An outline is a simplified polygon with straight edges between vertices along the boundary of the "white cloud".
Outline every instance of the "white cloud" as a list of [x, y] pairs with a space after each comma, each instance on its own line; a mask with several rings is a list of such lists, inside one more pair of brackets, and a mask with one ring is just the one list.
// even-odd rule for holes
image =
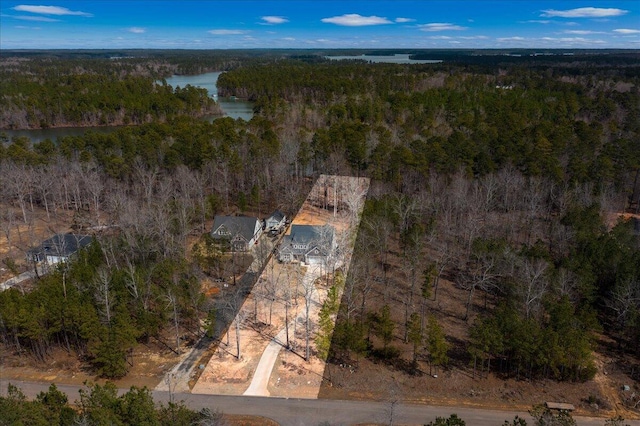
[[624, 35], [633, 34], [640, 34], [640, 30], [636, 29], [628, 29], [622, 28], [624, 29], [614, 29], [613, 32], [620, 34], [626, 34]]
[[222, 29], [216, 29], [214, 30], [209, 30], [208, 33], [214, 35], [240, 35], [245, 34], [245, 31], [240, 30]]
[[579, 8], [567, 10], [553, 10], [555, 9], [543, 10], [541, 16], [546, 17], [578, 18], [598, 18], [616, 16], [621, 16], [629, 12], [626, 10], [614, 8], [605, 8], [583, 7], [584, 8]]
[[41, 27], [34, 27], [24, 26], [18, 25], [20, 26], [15, 26], [16, 29], [35, 30], [41, 30]]
[[60, 22], [60, 20], [46, 17], [34, 16], [14, 16], [13, 18], [20, 20], [30, 21], [43, 22]]
[[605, 34], [604, 32], [587, 30], [565, 30], [564, 33], [566, 34], [581, 35], [600, 34]]
[[375, 25], [389, 24], [393, 23], [384, 17], [372, 16], [362, 16], [358, 14], [346, 14], [344, 15], [321, 19], [322, 22], [327, 23], [344, 26], [364, 26]]
[[132, 28], [128, 28], [127, 31], [136, 34], [141, 34], [146, 32], [146, 29], [138, 27], [130, 27]]
[[448, 23], [431, 23], [429, 24], [419, 25], [419, 28], [423, 31], [433, 32], [440, 31], [456, 31], [465, 30], [468, 28]]
[[453, 37], [447, 36], [432, 36], [428, 38], [434, 40], [448, 40], [452, 38]]
[[397, 23], [403, 23], [414, 22], [415, 20], [415, 19], [399, 17], [395, 19], [396, 24]]
[[495, 39], [499, 42], [518, 41], [524, 41], [525, 39], [525, 38], [517, 36], [512, 36], [514, 37], [509, 37], [499, 38]]
[[568, 43], [575, 44], [573, 43], [601, 44], [605, 42], [601, 40], [588, 39], [583, 37], [566, 37], [562, 38], [546, 37], [542, 37], [541, 40], [548, 41], [557, 42]]
[[284, 17], [280, 16], [263, 16], [260, 18], [268, 24], [282, 24], [290, 21]]
[[545, 24], [549, 24], [553, 21], [547, 20], [530, 20], [526, 21], [523, 22], [527, 23], [532, 23]]
[[14, 10], [24, 12], [34, 13], [38, 14], [53, 15], [62, 16], [67, 15], [84, 16], [89, 17], [93, 16], [92, 14], [80, 11], [72, 11], [65, 7], [51, 6], [22, 5], [19, 5], [12, 8]]
[[282, 39], [282, 40], [291, 41], [295, 41], [296, 39], [292, 37], [285, 37], [283, 38]]

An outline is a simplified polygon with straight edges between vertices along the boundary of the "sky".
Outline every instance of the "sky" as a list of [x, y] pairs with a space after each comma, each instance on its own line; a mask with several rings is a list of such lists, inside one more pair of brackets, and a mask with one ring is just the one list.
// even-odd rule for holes
[[0, 0], [0, 55], [2, 49], [109, 49], [142, 48], [166, 49], [341, 48], [375, 49], [390, 48], [609, 48], [640, 49], [640, 0], [501, 1], [485, 0], [326, 0], [278, 1], [256, 0], [197, 1], [111, 0], [58, 1], [48, 0], [22, 1]]

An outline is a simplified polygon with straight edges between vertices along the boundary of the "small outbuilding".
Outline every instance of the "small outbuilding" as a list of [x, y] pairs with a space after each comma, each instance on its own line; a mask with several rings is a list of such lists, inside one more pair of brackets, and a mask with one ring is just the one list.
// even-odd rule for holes
[[279, 210], [275, 210], [270, 216], [265, 219], [265, 227], [264, 225], [265, 232], [278, 233], [282, 232], [285, 229], [287, 217], [283, 212]]
[[67, 261], [80, 250], [90, 244], [94, 238], [90, 236], [68, 233], [64, 234], [57, 234], [50, 238], [44, 241], [38, 246], [33, 248], [27, 252], [28, 261], [36, 263], [44, 263], [49, 265], [53, 265], [58, 263]]

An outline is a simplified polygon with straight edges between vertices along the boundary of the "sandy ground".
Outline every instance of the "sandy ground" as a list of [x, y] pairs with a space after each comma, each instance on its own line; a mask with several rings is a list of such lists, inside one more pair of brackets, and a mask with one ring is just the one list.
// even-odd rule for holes
[[[355, 233], [370, 181], [364, 178], [321, 176], [291, 224], [331, 225], [335, 228], [341, 251], [341, 260], [322, 271], [312, 271], [304, 266], [279, 264], [274, 258], [267, 265], [252, 292], [243, 305], [239, 340], [236, 335], [236, 323], [232, 324], [192, 389], [192, 393], [242, 395], [248, 390], [263, 353], [272, 341], [271, 357], [274, 350], [278, 354], [273, 367], [265, 370], [271, 373], [264, 394], [279, 397], [317, 398], [322, 384], [325, 362], [316, 356], [313, 341], [319, 310], [327, 294], [326, 272], [349, 263], [355, 238], [347, 238]], [[306, 362], [305, 300], [301, 283], [304, 276], [311, 273], [315, 281], [314, 291], [309, 309], [310, 327], [310, 359]], [[264, 295], [269, 292], [268, 286], [274, 284], [277, 289], [276, 300], [272, 303]], [[254, 385], [250, 392], [255, 392], [259, 385]], [[291, 301], [287, 309], [284, 299]], [[289, 322], [288, 339], [285, 326]], [[282, 297], [287, 291], [292, 297]], [[256, 380], [266, 378], [256, 376]], [[354, 215], [352, 209], [358, 210]], [[238, 357], [238, 340], [240, 348]]]

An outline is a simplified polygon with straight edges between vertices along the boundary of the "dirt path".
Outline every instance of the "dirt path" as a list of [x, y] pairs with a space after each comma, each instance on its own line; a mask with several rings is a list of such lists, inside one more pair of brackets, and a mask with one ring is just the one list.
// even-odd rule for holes
[[35, 277], [35, 271], [26, 271], [0, 284], [0, 291], [6, 290], [22, 282]]
[[612, 417], [620, 415], [624, 418], [637, 418], [637, 414], [625, 408], [625, 407], [621, 400], [617, 387], [606, 373], [606, 366], [607, 362], [605, 357], [601, 354], [596, 352], [594, 354], [597, 370], [594, 380], [597, 383], [602, 394], [612, 407], [609, 414]]

